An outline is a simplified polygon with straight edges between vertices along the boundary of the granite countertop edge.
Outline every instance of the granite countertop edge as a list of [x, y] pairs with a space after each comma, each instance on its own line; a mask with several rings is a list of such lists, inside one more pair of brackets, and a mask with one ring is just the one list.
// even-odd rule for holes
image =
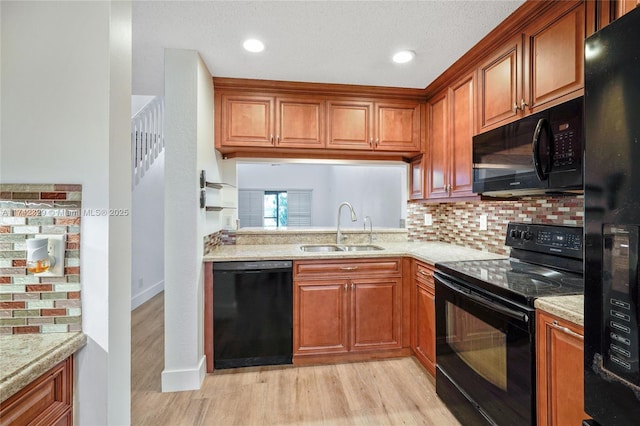
[[575, 324], [584, 328], [584, 295], [567, 295], [565, 296], [558, 296], [542, 297], [535, 300], [534, 304], [536, 309], [540, 310]]
[[226, 245], [217, 247], [210, 253], [202, 257], [204, 262], [241, 261], [270, 260], [340, 259], [396, 257], [408, 256], [433, 265], [436, 263], [445, 261], [497, 259], [507, 258], [507, 256], [478, 250], [447, 243], [437, 242], [374, 242], [373, 245], [380, 246], [384, 250], [368, 251], [328, 252], [302, 252], [300, 246], [305, 244], [276, 244], [254, 245]]
[[[38, 339], [40, 335], [44, 339], [51, 337], [46, 334], [37, 334], [0, 336], [2, 364], [2, 371], [0, 375], [0, 403], [5, 401], [62, 361], [70, 356], [86, 345], [87, 337], [83, 332], [74, 332], [70, 333], [49, 333], [59, 335], [60, 339], [56, 340], [49, 345], [37, 345], [39, 350], [30, 350], [24, 347], [26, 339]], [[10, 360], [8, 368], [6, 360]], [[20, 359], [19, 364], [14, 361]]]

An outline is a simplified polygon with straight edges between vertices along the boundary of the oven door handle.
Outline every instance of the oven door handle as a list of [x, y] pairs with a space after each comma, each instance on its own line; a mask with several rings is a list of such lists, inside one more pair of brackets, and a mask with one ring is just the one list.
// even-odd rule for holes
[[489, 299], [473, 293], [464, 291], [463, 288], [439, 276], [436, 278], [444, 285], [452, 291], [463, 297], [470, 299], [485, 307], [507, 316], [518, 320], [525, 323], [528, 323], [529, 317], [526, 313], [520, 312], [506, 307]]

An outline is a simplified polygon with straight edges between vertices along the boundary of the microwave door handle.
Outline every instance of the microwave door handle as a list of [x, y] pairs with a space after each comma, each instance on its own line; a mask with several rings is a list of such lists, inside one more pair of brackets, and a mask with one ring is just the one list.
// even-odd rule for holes
[[520, 321], [527, 324], [529, 319], [526, 313], [519, 312], [509, 308], [478, 295], [464, 291], [457, 285], [439, 276], [436, 278], [450, 290], [462, 297], [470, 299], [483, 306], [499, 313]]
[[[540, 141], [543, 136], [546, 136], [548, 141], [550, 141], [550, 130], [548, 121], [544, 118], [540, 118], [537, 124], [533, 135], [532, 148], [532, 153], [535, 172], [540, 181], [546, 180], [548, 176], [547, 172], [543, 168], [540, 156], [540, 152], [541, 146]], [[551, 161], [549, 151], [546, 160], [549, 165]]]

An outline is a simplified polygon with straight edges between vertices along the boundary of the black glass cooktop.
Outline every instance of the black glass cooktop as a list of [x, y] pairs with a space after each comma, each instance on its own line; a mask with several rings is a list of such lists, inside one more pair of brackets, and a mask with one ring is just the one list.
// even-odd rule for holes
[[510, 258], [511, 259], [465, 261], [443, 262], [436, 265], [439, 270], [463, 281], [469, 282], [492, 293], [517, 302], [533, 306], [535, 298], [549, 296], [579, 294], [583, 294], [584, 282], [582, 275], [548, 268]]

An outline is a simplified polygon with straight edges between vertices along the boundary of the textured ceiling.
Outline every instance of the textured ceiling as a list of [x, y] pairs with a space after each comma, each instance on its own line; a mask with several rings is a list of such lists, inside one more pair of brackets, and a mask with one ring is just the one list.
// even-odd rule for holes
[[[419, 88], [424, 88], [517, 8], [524, 1], [460, 1], [454, 0], [422, 1], [150, 1], [135, 0], [133, 4], [133, 95], [162, 95], [164, 91], [163, 48], [189, 49], [198, 51], [213, 76], [243, 78]], [[242, 42], [251, 36], [265, 41], [266, 50], [258, 54], [251, 54], [242, 50]], [[412, 63], [399, 65], [391, 62], [391, 55], [400, 48], [416, 51], [416, 58]]]

